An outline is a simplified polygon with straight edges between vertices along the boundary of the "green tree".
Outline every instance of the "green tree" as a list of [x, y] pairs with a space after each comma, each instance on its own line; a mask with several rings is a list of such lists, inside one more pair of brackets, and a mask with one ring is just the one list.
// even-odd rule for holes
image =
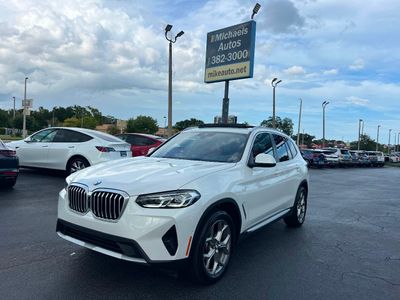
[[[285, 117], [287, 118], [281, 119], [280, 117], [276, 117], [275, 119], [276, 123], [276, 128], [280, 130], [286, 134], [290, 136], [292, 136], [293, 132], [293, 125], [294, 127], [293, 121], [289, 118]], [[273, 127], [272, 117], [270, 117], [266, 120], [263, 120], [260, 125], [262, 126], [269, 127]]]
[[[305, 145], [309, 148], [311, 147], [311, 143], [312, 144], [315, 137], [315, 136], [310, 135], [306, 133], [305, 132], [303, 137], [303, 133], [300, 133], [300, 144], [304, 143], [304, 145]], [[294, 135], [293, 138], [293, 140], [297, 141], [297, 135]]]
[[127, 125], [127, 132], [130, 133], [134, 132], [139, 133], [155, 134], [158, 130], [158, 127], [157, 120], [149, 116], [143, 116], [141, 115], [136, 118], [132, 118], [128, 120]]
[[194, 118], [190, 118], [192, 119], [188, 119], [181, 121], [177, 122], [174, 127], [176, 130], [181, 131], [185, 129], [185, 128], [199, 126], [199, 125], [203, 125], [205, 123], [201, 120], [196, 119]]
[[[372, 139], [371, 139], [369, 135], [365, 134], [364, 134], [360, 136], [360, 150], [375, 151], [376, 149], [376, 142]], [[358, 141], [353, 141], [351, 142], [350, 143], [350, 149], [355, 150], [359, 149], [358, 148]], [[383, 150], [383, 146], [382, 145], [378, 145], [380, 146], [379, 149], [381, 151]]]
[[81, 119], [80, 121], [79, 119], [75, 117], [70, 117], [72, 118], [68, 118], [64, 120], [63, 125], [63, 126], [68, 127], [80, 127], [81, 123]]

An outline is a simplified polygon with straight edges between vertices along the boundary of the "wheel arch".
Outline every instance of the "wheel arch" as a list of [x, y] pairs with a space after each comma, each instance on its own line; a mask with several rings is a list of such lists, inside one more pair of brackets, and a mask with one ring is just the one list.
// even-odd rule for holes
[[72, 160], [78, 158], [82, 158], [88, 162], [89, 166], [91, 165], [91, 161], [84, 156], [84, 155], [79, 154], [75, 154], [71, 156], [67, 161], [66, 166], [65, 164], [65, 169], [67, 170]]
[[[230, 198], [225, 198], [215, 202], [211, 205], [205, 210], [200, 218], [195, 230], [194, 236], [192, 240], [197, 242], [199, 234], [200, 234], [203, 227], [208, 218], [212, 213], [217, 211], [222, 210], [229, 214], [232, 219], [234, 224], [235, 234], [235, 242], [237, 242], [239, 238], [241, 230], [242, 223], [242, 219], [241, 212], [237, 203], [234, 199]], [[192, 253], [192, 251], [189, 252]]]

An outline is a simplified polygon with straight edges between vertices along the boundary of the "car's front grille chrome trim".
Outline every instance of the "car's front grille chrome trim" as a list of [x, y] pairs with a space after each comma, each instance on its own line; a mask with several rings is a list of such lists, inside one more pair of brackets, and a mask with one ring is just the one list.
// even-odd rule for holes
[[118, 220], [121, 216], [129, 198], [127, 194], [121, 191], [105, 189], [97, 189], [90, 193], [87, 188], [73, 184], [68, 187], [68, 197], [70, 209], [81, 214], [86, 214], [90, 210], [95, 217], [106, 220], [114, 221]]

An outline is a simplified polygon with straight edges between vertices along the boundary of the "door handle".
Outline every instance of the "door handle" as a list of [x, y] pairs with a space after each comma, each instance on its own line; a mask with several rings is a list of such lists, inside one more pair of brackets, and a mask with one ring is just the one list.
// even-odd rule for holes
[[48, 145], [44, 145], [41, 147], [45, 148], [49, 146]]
[[74, 148], [74, 146], [70, 146], [67, 148]]

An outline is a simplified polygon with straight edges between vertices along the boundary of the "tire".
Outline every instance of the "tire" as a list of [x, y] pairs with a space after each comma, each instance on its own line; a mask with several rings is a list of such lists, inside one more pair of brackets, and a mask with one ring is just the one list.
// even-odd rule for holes
[[200, 229], [198, 237], [193, 245], [189, 259], [188, 271], [191, 278], [194, 282], [204, 284], [211, 284], [216, 282], [222, 278], [226, 271], [229, 263], [234, 244], [236, 239], [235, 230], [232, 219], [229, 214], [224, 211], [215, 211], [209, 216]]
[[283, 219], [288, 227], [300, 227], [304, 223], [307, 210], [307, 191], [305, 187], [304, 186], [300, 186], [297, 192], [295, 201], [293, 206], [291, 210], [287, 216]]
[[77, 171], [81, 170], [90, 166], [89, 162], [84, 158], [82, 157], [75, 157], [68, 162], [66, 170], [67, 175], [69, 175]]
[[15, 180], [5, 182], [4, 184], [3, 182], [3, 185], [0, 186], [3, 187], [6, 189], [10, 189], [14, 187], [16, 183], [17, 179], [13, 179]]

